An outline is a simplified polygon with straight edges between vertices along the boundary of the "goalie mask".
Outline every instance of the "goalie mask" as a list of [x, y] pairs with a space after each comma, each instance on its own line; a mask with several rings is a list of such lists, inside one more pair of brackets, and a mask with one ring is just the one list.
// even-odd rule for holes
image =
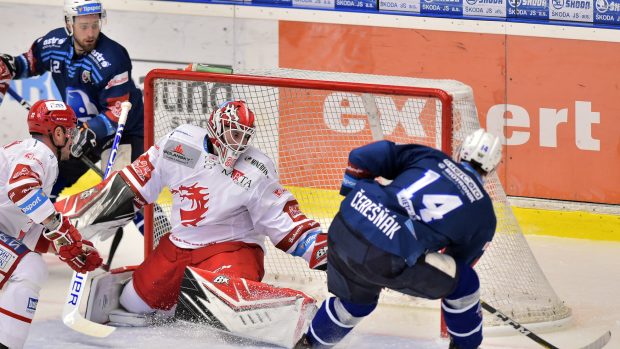
[[479, 164], [481, 169], [485, 171], [488, 174], [494, 170], [501, 160], [502, 152], [502, 145], [499, 138], [481, 128], [466, 137], [461, 146], [459, 153], [459, 161], [467, 161]]
[[99, 27], [100, 29], [106, 20], [106, 13], [100, 0], [65, 0], [64, 3], [65, 30], [69, 36], [73, 35], [72, 29], [73, 31], [74, 18], [78, 16], [98, 14], [100, 18]]
[[207, 129], [210, 140], [213, 144], [220, 162], [223, 167], [227, 170], [231, 170], [239, 156], [246, 151], [253, 138], [255, 131], [255, 119], [254, 114], [248, 107], [244, 101], [239, 100], [226, 102], [211, 114], [207, 125]]

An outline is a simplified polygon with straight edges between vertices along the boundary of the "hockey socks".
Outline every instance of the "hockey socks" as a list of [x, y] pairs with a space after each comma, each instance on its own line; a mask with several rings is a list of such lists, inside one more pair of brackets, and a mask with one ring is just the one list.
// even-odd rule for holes
[[331, 297], [322, 303], [321, 307], [317, 312], [307, 333], [308, 340], [311, 344], [313, 348], [328, 348], [334, 346], [348, 334], [363, 318], [371, 313], [375, 308], [377, 304], [356, 304], [345, 301], [335, 297]]
[[473, 349], [478, 348], [482, 341], [482, 315], [480, 305], [479, 286], [479, 280], [475, 271], [469, 265], [459, 265], [460, 273], [458, 284], [456, 289], [453, 293], [442, 300], [442, 313], [453, 344], [460, 349]]

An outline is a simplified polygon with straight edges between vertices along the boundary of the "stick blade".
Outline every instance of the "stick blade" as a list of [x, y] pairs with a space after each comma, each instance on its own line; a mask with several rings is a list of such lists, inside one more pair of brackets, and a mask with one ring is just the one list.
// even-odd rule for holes
[[93, 322], [86, 319], [76, 312], [73, 312], [63, 316], [63, 323], [68, 327], [75, 331], [82, 333], [89, 336], [102, 338], [106, 337], [115, 331], [115, 327], [105, 325]]
[[608, 331], [596, 340], [588, 345], [584, 346], [579, 349], [599, 349], [605, 347], [609, 342], [611, 338], [611, 331]]

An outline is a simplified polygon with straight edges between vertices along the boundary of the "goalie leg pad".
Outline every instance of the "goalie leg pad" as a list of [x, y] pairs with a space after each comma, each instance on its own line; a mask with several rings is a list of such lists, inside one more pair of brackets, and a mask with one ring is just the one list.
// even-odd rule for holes
[[316, 310], [316, 303], [314, 299], [297, 290], [275, 287], [267, 284], [188, 267], [185, 272], [175, 316], [181, 320], [206, 323], [217, 329], [228, 332], [234, 335], [291, 348], [299, 339], [308, 327], [310, 321]]
[[114, 235], [117, 229], [124, 226], [133, 219], [135, 212], [134, 201], [135, 195], [129, 186], [117, 172], [96, 186], [79, 193], [70, 196], [55, 203], [56, 210], [68, 218], [80, 232], [84, 239], [91, 240], [93, 236], [98, 235], [102, 241]]
[[88, 295], [85, 317], [94, 322], [102, 324], [107, 324], [110, 320], [109, 315], [114, 310], [120, 308], [120, 296], [124, 286], [131, 278], [133, 273], [133, 269], [121, 269], [103, 273], [95, 276], [91, 278], [90, 291]]

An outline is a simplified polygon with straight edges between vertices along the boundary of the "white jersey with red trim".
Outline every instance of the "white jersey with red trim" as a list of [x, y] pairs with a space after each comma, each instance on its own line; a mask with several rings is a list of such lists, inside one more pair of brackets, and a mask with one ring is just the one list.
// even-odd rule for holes
[[23, 238], [23, 242], [32, 250], [44, 228], [39, 223], [56, 211], [48, 196], [58, 176], [58, 162], [56, 157], [50, 149], [43, 143], [33, 138], [16, 141], [0, 147], [0, 231], [17, 238]]
[[251, 147], [240, 156], [232, 170], [227, 172], [220, 164], [217, 156], [207, 151], [210, 146], [206, 129], [191, 125], [181, 125], [163, 138], [120, 173], [135, 192], [138, 199], [152, 204], [157, 199], [162, 188], [167, 186], [172, 194], [171, 234], [170, 239], [178, 247], [192, 249], [202, 247], [216, 242], [239, 241], [258, 244], [263, 247], [264, 237], [268, 236], [274, 244], [285, 251], [289, 250], [305, 232], [319, 227], [318, 223], [304, 215], [293, 195], [281, 185], [272, 160], [256, 148]]

